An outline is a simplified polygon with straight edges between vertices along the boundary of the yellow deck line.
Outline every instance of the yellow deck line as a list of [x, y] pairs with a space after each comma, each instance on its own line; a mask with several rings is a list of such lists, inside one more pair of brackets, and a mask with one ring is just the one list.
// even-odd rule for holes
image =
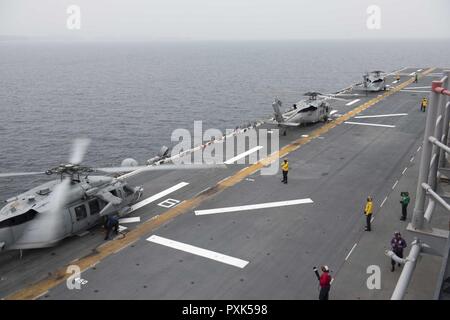
[[[307, 137], [298, 139], [285, 146], [276, 152], [254, 164], [247, 167], [226, 179], [218, 183], [212, 188], [196, 196], [181, 203], [177, 206], [154, 218], [147, 220], [134, 229], [129, 232], [125, 238], [108, 242], [100, 246], [91, 254], [79, 259], [76, 263], [80, 268], [82, 272], [97, 264], [103, 259], [111, 255], [134, 242], [147, 235], [152, 231], [180, 215], [192, 210], [197, 207], [203, 202], [211, 198], [226, 189], [237, 184], [248, 176], [256, 172], [281, 157], [285, 156], [323, 134], [352, 117], [414, 82], [414, 78], [411, 79], [395, 87], [381, 95], [366, 102], [333, 121], [326, 124], [315, 130]], [[22, 299], [33, 299], [39, 296], [65, 281], [71, 275], [66, 273], [67, 265], [55, 271], [50, 277], [19, 290], [12, 294], [3, 298], [9, 300]], [[423, 76], [431, 72], [436, 68], [430, 68], [422, 73]]]

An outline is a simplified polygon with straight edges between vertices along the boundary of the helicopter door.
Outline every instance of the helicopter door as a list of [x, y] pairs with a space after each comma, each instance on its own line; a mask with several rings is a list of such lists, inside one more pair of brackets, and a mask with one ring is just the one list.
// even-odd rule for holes
[[105, 203], [99, 199], [96, 198], [89, 201], [88, 202], [89, 212], [88, 223], [90, 227], [95, 225], [96, 224], [97, 224], [100, 219], [99, 213], [103, 208], [105, 205]]
[[89, 222], [87, 209], [85, 203], [84, 203], [70, 209], [71, 216], [72, 220], [72, 231], [73, 233], [77, 233], [85, 229], [89, 226]]

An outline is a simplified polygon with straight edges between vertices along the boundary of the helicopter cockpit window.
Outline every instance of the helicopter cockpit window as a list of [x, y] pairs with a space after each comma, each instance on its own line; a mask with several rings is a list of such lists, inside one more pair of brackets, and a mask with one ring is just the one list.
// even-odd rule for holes
[[306, 108], [300, 110], [299, 112], [304, 113], [316, 110], [318, 108], [314, 106], [310, 106]]
[[75, 207], [76, 220], [79, 221], [85, 219], [87, 217], [87, 213], [85, 205], [84, 204], [77, 207]]
[[100, 212], [100, 205], [98, 199], [96, 199], [89, 201], [90, 216], [96, 214]]
[[22, 224], [31, 220], [35, 217], [38, 212], [32, 209], [30, 209], [30, 210], [18, 216], [12, 217], [1, 222], [0, 223], [0, 228], [3, 228], [10, 227]]
[[110, 190], [110, 193], [116, 197], [118, 197], [117, 192], [114, 188], [113, 190]]

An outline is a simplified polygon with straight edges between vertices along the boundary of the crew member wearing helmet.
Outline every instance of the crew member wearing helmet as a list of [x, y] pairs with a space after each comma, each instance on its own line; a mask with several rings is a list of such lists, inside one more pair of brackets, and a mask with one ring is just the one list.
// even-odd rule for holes
[[[403, 258], [403, 249], [407, 247], [406, 241], [402, 238], [400, 232], [396, 231], [392, 240], [391, 239], [391, 244], [392, 250], [399, 258]], [[392, 258], [391, 260], [391, 266], [392, 264], [391, 272], [395, 272], [395, 263], [396, 263]], [[398, 264], [399, 268], [401, 265], [399, 262]]]
[[325, 265], [321, 267], [322, 273], [320, 276], [319, 280], [320, 288], [319, 296], [319, 300], [328, 300], [329, 298], [329, 293], [331, 286], [331, 282], [332, 278], [329, 274], [329, 270], [328, 266]]

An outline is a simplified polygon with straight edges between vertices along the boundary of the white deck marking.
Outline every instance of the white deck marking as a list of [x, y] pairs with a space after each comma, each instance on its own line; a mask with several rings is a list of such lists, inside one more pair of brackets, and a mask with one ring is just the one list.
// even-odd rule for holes
[[314, 203], [309, 197], [305, 199], [300, 199], [283, 201], [266, 203], [257, 204], [240, 206], [220, 208], [213, 209], [199, 210], [195, 210], [195, 215], [206, 215], [211, 214], [231, 212], [242, 211], [252, 210], [277, 207], [294, 205], [301, 204]]
[[238, 155], [224, 162], [226, 164], [231, 164], [240, 159], [263, 148], [262, 146], [257, 146]]
[[417, 72], [420, 72], [424, 69], [418, 69]]
[[128, 229], [127, 227], [120, 225], [119, 224], [118, 231], [119, 233]]
[[394, 84], [395, 84], [399, 82], [399, 80], [396, 80], [391, 83]]
[[407, 87], [402, 90], [417, 89], [431, 89], [431, 86], [420, 86], [418, 87]]
[[374, 124], [372, 123], [363, 123], [347, 121], [343, 123], [350, 124], [358, 125], [369, 126], [386, 127], [391, 128], [395, 128], [395, 126], [393, 125]]
[[402, 172], [402, 175], [404, 175], [405, 171], [406, 173], [407, 168], [406, 166]]
[[183, 251], [196, 255], [204, 257], [240, 268], [243, 268], [250, 262], [236, 258], [212, 251], [197, 247], [187, 244], [154, 235], [153, 235], [145, 240], [147, 241], [166, 246], [175, 249]]
[[350, 106], [358, 102], [359, 100], [360, 102], [360, 99], [356, 99], [352, 101], [347, 103], [346, 106]]
[[413, 72], [408, 75], [412, 76], [415, 75], [416, 72]]
[[357, 245], [357, 243], [355, 243], [348, 254], [345, 259], [346, 262]]
[[399, 181], [397, 179], [396, 181], [392, 187], [392, 190], [395, 188]]
[[141, 220], [141, 218], [139, 217], [131, 217], [127, 218], [123, 218], [119, 219], [119, 223], [123, 224], [132, 223], [140, 222]]
[[301, 135], [301, 137], [306, 138], [310, 136], [305, 134], [303, 135]]
[[374, 217], [371, 218], [371, 224], [374, 220]]
[[421, 148], [421, 146], [419, 146], [417, 150], [417, 152], [419, 152]]
[[403, 92], [416, 93], [428, 93], [431, 91], [419, 90], [409, 90], [403, 89], [399, 91]]
[[414, 161], [414, 157], [411, 157], [410, 162], [413, 162]]
[[353, 117], [356, 119], [369, 118], [376, 118], [385, 117], [389, 117], [404, 116], [409, 114], [407, 113], [400, 113], [396, 114], [392, 114], [376, 115], [361, 116], [357, 116]]
[[387, 200], [388, 197], [386, 196], [382, 202], [380, 206], [380, 209], [382, 207]]
[[172, 187], [158, 193], [150, 197], [135, 204], [131, 207], [131, 212], [136, 210], [157, 200], [167, 195], [184, 187], [190, 184], [186, 182], [182, 182]]

